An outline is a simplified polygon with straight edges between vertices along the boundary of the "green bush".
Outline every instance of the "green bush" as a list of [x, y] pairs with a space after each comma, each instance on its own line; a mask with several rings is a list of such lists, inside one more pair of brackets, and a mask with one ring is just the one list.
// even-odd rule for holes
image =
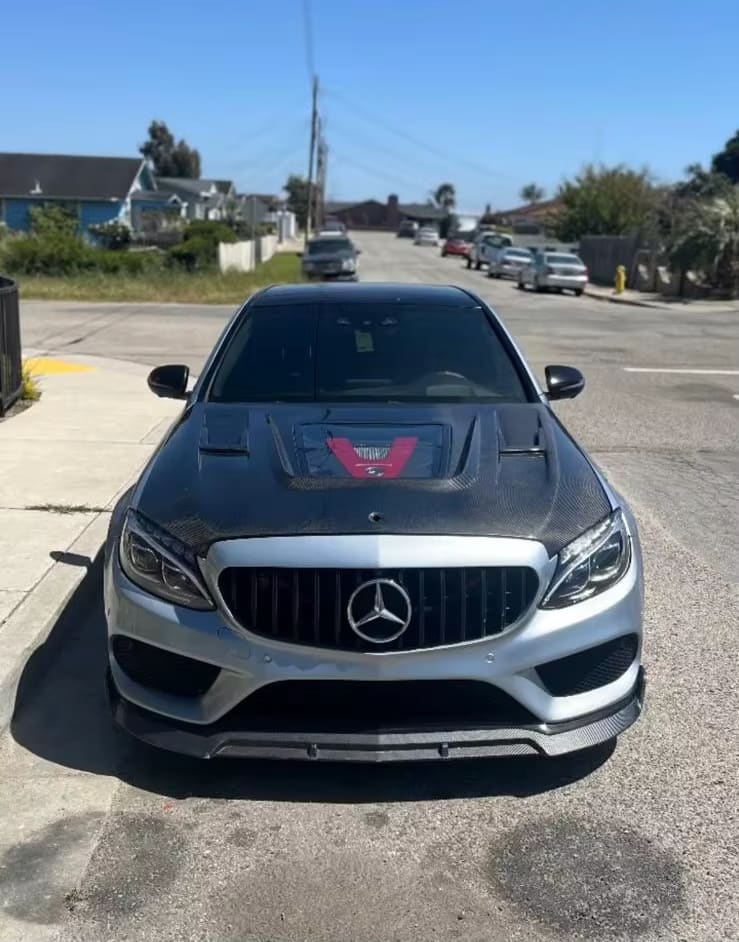
[[126, 225], [117, 221], [112, 221], [107, 223], [90, 226], [90, 231], [96, 238], [103, 248], [111, 250], [116, 250], [125, 248], [129, 246], [131, 242], [131, 229]]
[[189, 223], [184, 233], [183, 241], [169, 249], [169, 259], [174, 266], [184, 268], [189, 272], [215, 266], [218, 256], [218, 246], [220, 242], [231, 243], [239, 240], [232, 229], [220, 222], [195, 220]]
[[15, 275], [71, 275], [82, 272], [100, 272], [104, 274], [123, 274], [138, 275], [161, 267], [163, 253], [104, 249], [88, 246], [74, 236], [57, 235], [17, 237], [6, 239], [0, 246], [0, 267]]
[[88, 248], [76, 237], [57, 233], [43, 236], [32, 235], [27, 237], [13, 238], [4, 241], [0, 250], [0, 257], [3, 267], [13, 274], [69, 274], [86, 268]]
[[220, 242], [234, 242], [238, 240], [236, 235], [230, 227], [221, 222], [206, 220], [193, 220], [187, 226], [183, 235], [183, 240], [187, 241], [191, 239], [198, 238], [206, 239], [211, 241], [216, 245]]
[[56, 203], [31, 207], [29, 211], [31, 230], [33, 234], [43, 238], [55, 236], [74, 237], [78, 230], [78, 220], [74, 211], [67, 205]]
[[181, 267], [189, 271], [193, 271], [214, 266], [217, 259], [217, 243], [205, 238], [190, 238], [170, 248], [168, 252], [170, 261], [177, 267]]

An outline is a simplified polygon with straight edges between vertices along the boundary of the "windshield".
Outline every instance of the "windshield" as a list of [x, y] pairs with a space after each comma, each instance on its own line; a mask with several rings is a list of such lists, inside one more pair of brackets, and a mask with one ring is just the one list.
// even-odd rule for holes
[[308, 255], [347, 253], [354, 253], [353, 245], [351, 241], [347, 239], [333, 239], [327, 238], [309, 242], [308, 247]]
[[548, 264], [557, 264], [581, 267], [584, 266], [582, 262], [576, 255], [562, 254], [547, 254], [545, 257]]
[[229, 345], [211, 386], [210, 401], [223, 402], [340, 401], [408, 402], [527, 401], [526, 391], [514, 364], [485, 313], [479, 308], [452, 308], [410, 304], [367, 304], [351, 304], [297, 305], [256, 307], [243, 321]]
[[503, 253], [505, 258], [525, 259], [527, 260], [531, 257], [531, 253], [529, 251], [522, 249], [508, 249]]

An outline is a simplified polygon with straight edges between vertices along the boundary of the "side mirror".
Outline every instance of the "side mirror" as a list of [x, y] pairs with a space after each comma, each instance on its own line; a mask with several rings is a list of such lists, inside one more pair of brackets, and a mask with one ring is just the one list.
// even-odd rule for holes
[[149, 375], [147, 380], [149, 388], [156, 396], [164, 398], [185, 399], [190, 367], [181, 364], [157, 366]]
[[585, 381], [581, 372], [573, 367], [562, 365], [550, 365], [545, 368], [545, 373], [548, 395], [551, 400], [574, 398], [584, 389]]
[[356, 255], [361, 255], [362, 253], [362, 252], [361, 248], [356, 248], [355, 251]]

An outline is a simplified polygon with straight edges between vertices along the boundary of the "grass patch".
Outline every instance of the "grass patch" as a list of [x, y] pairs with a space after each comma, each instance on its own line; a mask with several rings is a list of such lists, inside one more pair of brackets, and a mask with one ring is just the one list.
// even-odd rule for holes
[[21, 400], [28, 402], [34, 402], [39, 400], [41, 396], [41, 390], [38, 379], [33, 373], [31, 369], [24, 363], [22, 369]]
[[237, 304], [255, 291], [270, 284], [302, 282], [299, 256], [290, 252], [280, 252], [252, 272], [245, 273], [230, 271], [224, 274], [217, 271], [188, 272], [164, 269], [160, 271], [133, 275], [120, 273], [108, 274], [90, 272], [66, 276], [17, 276], [22, 299], [92, 301], [212, 303]]

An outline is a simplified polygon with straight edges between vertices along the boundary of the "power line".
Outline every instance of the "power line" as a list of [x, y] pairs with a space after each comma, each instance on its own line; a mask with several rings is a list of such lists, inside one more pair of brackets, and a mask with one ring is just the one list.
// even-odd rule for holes
[[368, 166], [341, 152], [331, 151], [339, 162], [352, 166], [356, 169], [360, 170], [372, 177], [378, 179], [383, 179], [395, 186], [400, 185], [400, 186], [409, 187], [415, 190], [419, 188], [419, 184], [418, 180], [413, 181], [408, 178], [378, 170], [377, 168]]
[[[347, 126], [332, 120], [332, 128], [337, 129], [342, 136], [350, 136], [367, 149], [373, 149], [408, 164], [408, 154], [397, 149], [379, 143], [372, 137]], [[425, 164], [422, 171], [430, 176], [438, 176], [440, 172], [437, 165], [423, 160], [419, 162]], [[418, 154], [414, 152], [413, 157], [414, 168], [419, 163]], [[446, 171], [448, 174], [448, 160], [445, 159]]]
[[315, 67], [314, 46], [312, 22], [312, 15], [311, 0], [304, 0], [303, 5], [304, 31], [306, 62], [309, 80], [312, 82], [315, 76]]
[[366, 120], [403, 139], [434, 154], [452, 164], [465, 166], [487, 177], [494, 176], [510, 180], [517, 179], [511, 175], [490, 169], [467, 159], [458, 154], [452, 154], [445, 152], [437, 147], [385, 122], [384, 119], [374, 114], [363, 107], [348, 99], [341, 93], [333, 89], [323, 89], [326, 94], [347, 106]]

